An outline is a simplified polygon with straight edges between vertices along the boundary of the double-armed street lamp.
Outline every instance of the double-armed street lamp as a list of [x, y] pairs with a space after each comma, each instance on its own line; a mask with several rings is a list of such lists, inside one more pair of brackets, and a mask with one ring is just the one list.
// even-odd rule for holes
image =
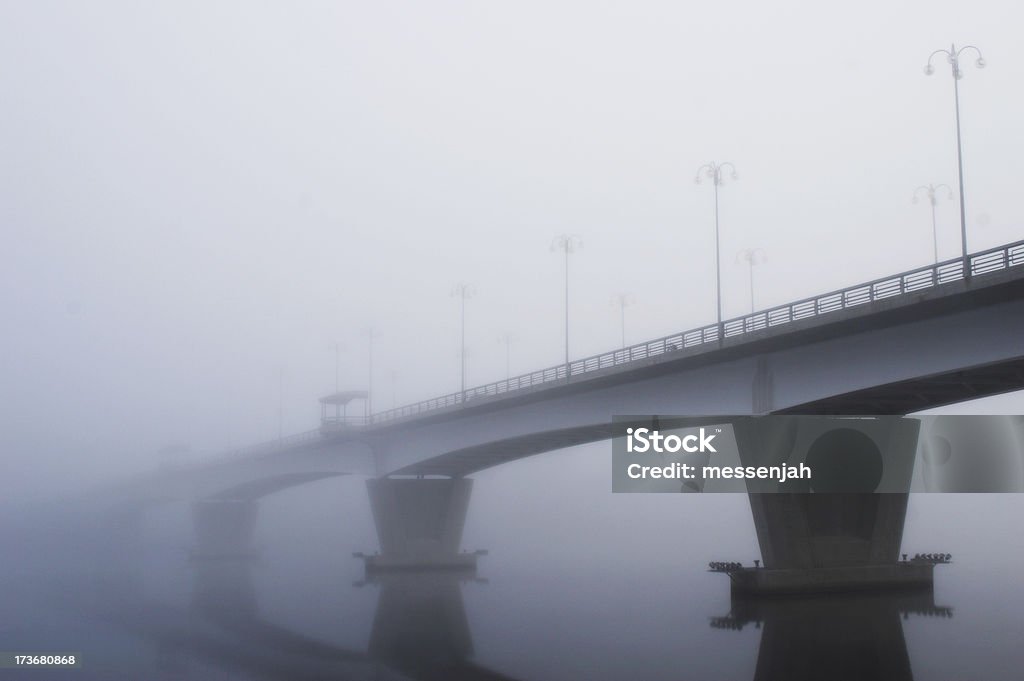
[[931, 209], [931, 213], [933, 233], [933, 240], [934, 262], [937, 264], [939, 260], [937, 244], [937, 235], [936, 208], [938, 200], [938, 195], [943, 187], [946, 191], [948, 200], [952, 200], [953, 196], [952, 190], [947, 184], [929, 185], [922, 185], [916, 188], [913, 195], [913, 203], [919, 203], [919, 195], [923, 192], [929, 202]]
[[929, 76], [933, 74], [935, 69], [931, 61], [938, 55], [945, 55], [946, 61], [950, 64], [954, 87], [954, 95], [957, 151], [960, 215], [963, 267], [963, 275], [966, 280], [971, 277], [970, 264], [968, 260], [968, 252], [965, 209], [962, 148], [958, 83], [963, 76], [963, 72], [960, 67], [960, 58], [963, 53], [973, 51], [977, 56], [975, 63], [977, 68], [984, 68], [986, 63], [980, 51], [976, 46], [970, 45], [958, 48], [953, 44], [948, 50], [942, 49], [934, 51], [928, 58], [924, 73]]
[[461, 336], [460, 361], [460, 393], [464, 396], [466, 385], [465, 386], [466, 350], [465, 325], [465, 316], [466, 300], [476, 294], [476, 289], [474, 285], [469, 283], [459, 282], [453, 288], [450, 296], [460, 298]]
[[561, 251], [564, 255], [564, 260], [565, 324], [564, 338], [565, 342], [565, 362], [568, 375], [569, 355], [569, 255], [582, 249], [583, 245], [582, 239], [578, 235], [572, 234], [562, 234], [553, 239], [550, 246], [552, 252]]
[[715, 208], [715, 262], [718, 336], [720, 342], [723, 336], [722, 329], [722, 311], [720, 253], [719, 204], [719, 188], [725, 181], [724, 172], [728, 169], [732, 180], [738, 179], [735, 166], [730, 162], [717, 163], [711, 162], [700, 167], [695, 178], [695, 183], [700, 184], [704, 178], [710, 179], [714, 185]]

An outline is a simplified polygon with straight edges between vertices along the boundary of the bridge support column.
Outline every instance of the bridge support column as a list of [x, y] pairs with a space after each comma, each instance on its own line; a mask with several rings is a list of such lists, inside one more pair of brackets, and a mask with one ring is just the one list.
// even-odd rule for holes
[[192, 558], [245, 558], [254, 557], [257, 553], [252, 543], [259, 502], [252, 500], [215, 499], [204, 499], [193, 503], [193, 517], [196, 545], [192, 552]]
[[906, 493], [781, 493], [777, 494], [749, 494], [750, 502], [765, 568], [745, 568], [730, 572], [734, 592], [771, 594], [824, 592], [892, 588], [931, 588], [934, 565], [915, 561], [898, 561], [908, 498]]
[[473, 480], [467, 478], [433, 479], [380, 478], [367, 481], [368, 492], [380, 544], [380, 554], [364, 557], [367, 570], [407, 569], [406, 570], [475, 568], [477, 554], [459, 552]]
[[750, 505], [765, 567], [728, 569], [735, 593], [800, 593], [889, 588], [931, 587], [934, 564], [917, 561], [898, 561], [914, 459], [917, 450], [919, 422], [911, 419], [885, 418], [853, 419], [788, 415], [743, 421], [734, 426], [741, 461], [745, 465], [807, 464], [813, 471], [813, 478], [758, 487], [748, 485]]
[[777, 493], [773, 494], [750, 494], [749, 498], [765, 568], [817, 568], [853, 565], [895, 563], [898, 557], [909, 494]]

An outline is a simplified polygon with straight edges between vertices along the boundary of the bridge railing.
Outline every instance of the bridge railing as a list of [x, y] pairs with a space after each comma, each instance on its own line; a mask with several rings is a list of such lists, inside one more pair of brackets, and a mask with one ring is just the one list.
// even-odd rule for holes
[[[481, 398], [508, 394], [542, 385], [566, 381], [574, 377], [609, 368], [643, 361], [670, 353], [689, 354], [704, 351], [710, 344], [717, 344], [721, 337], [731, 338], [848, 309], [880, 300], [906, 295], [963, 279], [964, 262], [962, 258], [956, 258], [865, 283], [724, 321], [721, 325], [713, 324], [555, 366], [373, 414], [370, 418], [370, 424], [379, 424], [440, 409], [462, 405]], [[976, 276], [1024, 265], [1024, 240], [968, 256], [971, 273]]]
[[[719, 342], [720, 335], [731, 338], [848, 309], [873, 302], [918, 292], [963, 279], [963, 259], [956, 258], [891, 276], [724, 321], [721, 326], [713, 324], [517, 376], [377, 413], [367, 417], [349, 417], [344, 423], [325, 422], [323, 427], [234, 450], [229, 455], [249, 455], [280, 450], [319, 440], [334, 428], [380, 424], [437, 410], [462, 405], [475, 400], [527, 390], [534, 387], [567, 381], [573, 377], [674, 353], [682, 356], [704, 352]], [[1024, 265], [1024, 240], [974, 254], [969, 257], [972, 276], [984, 275]]]
[[[788, 304], [723, 322], [724, 337], [730, 337], [854, 307], [876, 301], [927, 289], [943, 284], [963, 279], [963, 258], [957, 258], [936, 264]], [[1024, 264], [1024, 241], [970, 255], [971, 271], [973, 276], [997, 271]]]

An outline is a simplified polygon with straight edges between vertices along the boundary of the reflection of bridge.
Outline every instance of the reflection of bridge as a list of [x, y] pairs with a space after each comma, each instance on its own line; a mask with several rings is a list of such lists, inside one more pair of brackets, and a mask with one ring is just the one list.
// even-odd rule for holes
[[715, 628], [739, 630], [752, 623], [762, 630], [760, 646], [754, 681], [784, 679], [788, 681], [885, 679], [911, 681], [913, 677], [901, 620], [911, 615], [952, 617], [952, 608], [935, 605], [931, 592], [916, 592], [909, 594], [878, 594], [869, 596], [789, 599], [733, 600], [730, 615], [711, 618], [710, 625]]
[[[266, 679], [354, 679], [446, 681], [511, 681], [509, 677], [480, 665], [473, 658], [473, 636], [462, 598], [463, 585], [476, 580], [469, 573], [446, 572], [381, 574], [355, 586], [380, 590], [366, 651], [355, 650], [295, 632], [264, 619], [252, 578], [253, 560], [206, 560], [194, 561], [190, 608], [150, 604], [136, 595], [113, 592], [98, 600], [104, 619], [158, 645], [158, 664], [184, 679], [196, 665], [210, 664], [223, 670]], [[785, 599], [733, 599], [728, 615], [709, 618], [712, 629], [741, 630], [752, 625], [761, 631], [754, 681], [832, 679], [886, 679], [910, 681], [913, 677], [902, 621], [914, 616], [952, 618], [952, 608], [936, 605], [930, 590], [866, 595]]]
[[[1024, 241], [971, 256], [972, 277], [964, 278], [962, 260], [954, 260], [706, 327], [378, 414], [359, 426], [326, 422], [322, 429], [196, 466], [179, 468], [121, 487], [120, 500], [138, 502], [167, 498], [204, 499], [197, 520], [219, 528], [198, 535], [215, 539], [199, 549], [216, 553], [216, 537], [245, 532], [254, 515], [238, 508], [276, 489], [346, 472], [373, 475], [369, 490], [382, 551], [376, 562], [387, 566], [428, 567], [465, 564], [459, 548], [471, 487], [470, 473], [537, 453], [612, 437], [615, 414], [903, 413], [1024, 387]], [[884, 539], [869, 550], [842, 553], [848, 563], [896, 562], [906, 500], [883, 511], [858, 501], [856, 513], [876, 519]], [[781, 550], [794, 517], [816, 526], [808, 511], [766, 511], [752, 500], [766, 567], [785, 567], [772, 556], [807, 554]], [[839, 555], [822, 548], [804, 567], [836, 564]], [[823, 523], [826, 531], [852, 524], [863, 535], [863, 522]], [[760, 506], [784, 505], [783, 497]]]
[[465, 573], [445, 572], [425, 574], [382, 575], [367, 583], [380, 589], [367, 651], [352, 650], [284, 628], [262, 617], [252, 577], [254, 560], [241, 558], [192, 560], [193, 575], [191, 605], [187, 609], [147, 602], [137, 594], [113, 589], [102, 594], [96, 615], [156, 644], [163, 653], [157, 664], [175, 669], [178, 677], [188, 676], [189, 660], [264, 679], [321, 679], [506, 681], [510, 678], [474, 663], [471, 633], [461, 594], [462, 583], [473, 578]]

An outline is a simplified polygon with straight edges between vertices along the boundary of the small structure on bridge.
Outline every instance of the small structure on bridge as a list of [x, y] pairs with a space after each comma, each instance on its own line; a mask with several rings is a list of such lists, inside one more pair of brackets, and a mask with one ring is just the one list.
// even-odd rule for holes
[[[318, 398], [321, 405], [321, 432], [325, 434], [343, 428], [360, 425], [365, 425], [367, 421], [366, 406], [368, 406], [368, 391], [362, 390], [353, 390], [349, 391], [340, 391]], [[358, 415], [349, 415], [348, 411], [350, 402], [360, 399], [364, 404], [363, 413]], [[329, 409], [333, 405], [333, 410]]]

